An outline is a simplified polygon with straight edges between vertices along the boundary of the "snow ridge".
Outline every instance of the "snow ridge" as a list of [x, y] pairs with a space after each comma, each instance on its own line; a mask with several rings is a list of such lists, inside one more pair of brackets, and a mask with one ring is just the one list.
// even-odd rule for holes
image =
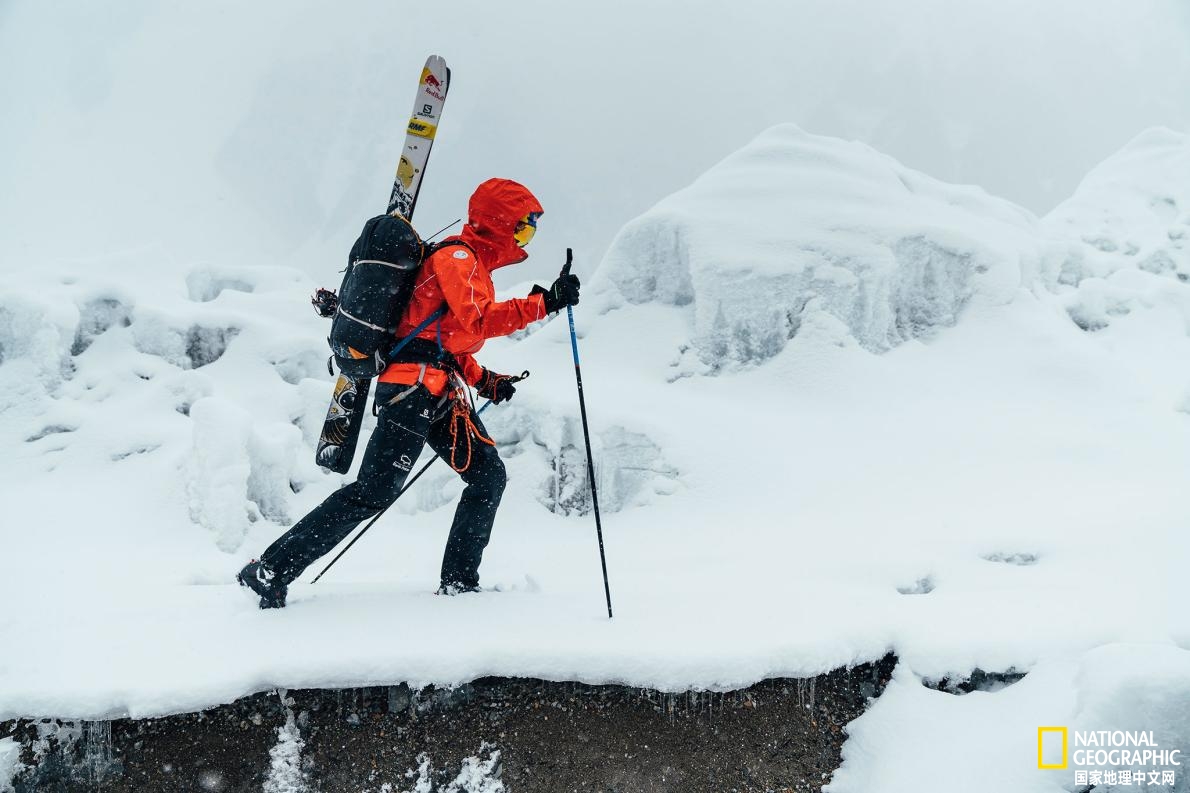
[[626, 226], [614, 242], [599, 273], [598, 286], [610, 292], [609, 305], [653, 301], [692, 309], [691, 342], [709, 371], [775, 357], [814, 315], [829, 314], [863, 348], [877, 353], [956, 324], [959, 313], [976, 294], [993, 302], [1006, 303], [1040, 262], [1035, 219], [1027, 211], [972, 187], [949, 185], [913, 171], [862, 144], [812, 135], [790, 124], [772, 128], [704, 174], [688, 188], [669, 197]]

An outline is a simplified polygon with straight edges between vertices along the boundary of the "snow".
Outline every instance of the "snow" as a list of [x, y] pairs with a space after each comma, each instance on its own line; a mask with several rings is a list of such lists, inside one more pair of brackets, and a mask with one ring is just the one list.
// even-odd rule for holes
[[264, 793], [304, 793], [307, 789], [306, 779], [301, 764], [301, 752], [304, 746], [296, 720], [291, 708], [287, 708], [285, 724], [278, 728], [278, 741], [270, 750], [270, 768], [264, 783]]
[[[459, 773], [438, 789], [445, 793], [502, 793], [506, 790], [500, 779], [501, 772], [500, 751], [494, 749], [490, 744], [485, 743], [480, 746], [479, 754], [488, 753], [487, 759], [480, 759], [479, 755], [462, 758]], [[419, 765], [416, 771], [411, 769], [406, 772], [406, 777], [414, 780], [414, 785], [407, 793], [431, 793], [435, 790], [434, 783], [435, 778], [442, 776], [443, 772], [435, 771], [431, 758], [423, 752], [417, 757]], [[390, 788], [386, 782], [382, 787], [381, 793], [385, 793]]]
[[1117, 644], [1098, 648], [1086, 653], [1076, 675], [1076, 707], [1071, 719], [1073, 729], [1091, 731], [1128, 729], [1151, 731], [1158, 745], [1164, 747], [1181, 747], [1184, 755], [1190, 747], [1190, 651], [1174, 645]]
[[[616, 618], [608, 621], [588, 500], [566, 321], [555, 319], [484, 349], [482, 362], [500, 371], [533, 371], [512, 402], [484, 413], [511, 474], [481, 581], [499, 590], [447, 599], [431, 594], [459, 483], [444, 465], [432, 469], [320, 583], [297, 582], [285, 611], [259, 612], [231, 576], [298, 517], [347, 480], [315, 467], [312, 448], [330, 395], [323, 322], [304, 306], [317, 281], [292, 267], [159, 259], [136, 251], [88, 260], [44, 260], [0, 288], [0, 477], [6, 491], [0, 624], [0, 668], [0, 717], [141, 717], [197, 709], [272, 687], [456, 684], [489, 674], [718, 691], [774, 676], [807, 676], [896, 652], [901, 662], [888, 692], [853, 726], [832, 791], [929, 790], [913, 771], [976, 790], [1055, 790], [1073, 780], [1036, 769], [1036, 726], [1149, 719], [1172, 743], [1189, 734], [1175, 711], [1152, 707], [1186, 688], [1182, 654], [1190, 628], [1173, 587], [1190, 558], [1185, 526], [1190, 510], [1190, 374], [1190, 265], [1182, 239], [1189, 138], [1167, 130], [1148, 131], [1089, 175], [1073, 198], [1044, 219], [973, 187], [946, 185], [863, 146], [780, 125], [625, 227], [599, 269], [580, 257], [575, 269], [588, 285], [576, 314]], [[921, 684], [979, 670], [1029, 673], [1004, 690], [956, 696]], [[561, 250], [534, 242], [533, 259], [561, 262]], [[520, 273], [498, 273], [507, 295]], [[971, 740], [987, 757], [971, 770]]]
[[[444, 793], [504, 793], [505, 787], [499, 778], [500, 766], [500, 751], [490, 751], [487, 760], [482, 760], [476, 756], [464, 758], [458, 775], [444, 789]], [[481, 752], [491, 749], [486, 745], [481, 748]]]
[[[995, 692], [977, 691], [961, 696], [928, 689], [919, 678], [901, 664], [888, 688], [872, 708], [849, 726], [843, 766], [826, 789], [828, 793], [849, 793], [877, 788], [893, 790], [944, 790], [944, 786], [928, 779], [960, 781], [965, 789], [1052, 793], [1072, 789], [1073, 770], [1038, 770], [1038, 726], [1063, 725], [1069, 729], [1069, 752], [1076, 747], [1074, 731], [1147, 732], [1160, 749], [1181, 751], [1182, 765], [1190, 747], [1190, 651], [1170, 644], [1118, 642], [1100, 646], [1081, 654], [1049, 658], [1037, 663], [1021, 681]], [[1087, 767], [1133, 771], [1138, 765], [1107, 765]], [[1057, 764], [1061, 758], [1047, 747], [1046, 763]], [[1184, 771], [1177, 769], [1177, 790], [1185, 789]], [[1144, 790], [1170, 790], [1166, 785], [1147, 785]], [[1146, 772], [1170, 766], [1147, 765]]]
[[1185, 253], [1190, 232], [1190, 154], [1186, 134], [1166, 128], [1154, 128], [1141, 133], [1125, 147], [1089, 172], [1074, 195], [1045, 216], [1045, 227], [1055, 235], [1072, 241], [1070, 259], [1063, 271], [1069, 281], [1093, 277], [1104, 278], [1130, 266], [1156, 275], [1176, 274], [1182, 282], [1190, 278]]
[[20, 760], [20, 744], [12, 737], [0, 738], [0, 793], [9, 793], [13, 790], [12, 779], [21, 771], [22, 767]]
[[848, 726], [848, 739], [843, 748], [844, 763], [825, 789], [828, 793], [852, 793], [876, 789], [897, 791], [988, 790], [1010, 790], [1016, 793], [1059, 793], [1062, 782], [1073, 783], [1073, 776], [1063, 771], [1042, 771], [1037, 768], [1037, 727], [1062, 722], [1054, 717], [1068, 712], [1075, 696], [1070, 683], [1073, 664], [1044, 663], [1034, 666], [1022, 681], [997, 692], [976, 691], [960, 696], [930, 689], [902, 663], [884, 693], [869, 710]]
[[1190, 148], [1188, 135], [1167, 129], [1151, 129], [1138, 136], [1125, 147], [1089, 173], [1074, 196], [1054, 209], [1044, 220], [1046, 233], [1069, 240], [1059, 274], [1062, 282], [1078, 286], [1065, 305], [1074, 321], [1090, 331], [1101, 330], [1123, 315], [1155, 307], [1179, 313], [1186, 326], [1190, 328], [1190, 310], [1184, 301], [1182, 284], [1190, 281]]

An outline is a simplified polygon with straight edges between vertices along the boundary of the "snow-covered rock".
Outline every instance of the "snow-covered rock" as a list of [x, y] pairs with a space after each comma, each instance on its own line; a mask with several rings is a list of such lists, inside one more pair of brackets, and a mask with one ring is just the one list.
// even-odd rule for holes
[[1159, 128], [1145, 131], [1089, 173], [1072, 196], [1043, 218], [1041, 230], [1063, 246], [1059, 275], [1060, 283], [1072, 287], [1064, 305], [1077, 326], [1092, 333], [1135, 311], [1154, 308], [1170, 312], [1190, 333], [1190, 134]]
[[974, 187], [950, 185], [914, 171], [863, 144], [808, 134], [792, 124], [772, 128], [679, 192], [663, 200], [620, 232], [600, 269], [600, 285], [612, 293], [609, 304], [655, 302], [691, 307], [690, 342], [708, 369], [762, 361], [778, 354], [806, 323], [823, 324], [823, 313], [835, 319], [864, 348], [876, 353], [955, 324], [963, 308], [977, 295], [990, 303], [1005, 303], [1038, 268], [1041, 258], [1034, 218], [1025, 210]]
[[1041, 224], [1042, 231], [1071, 245], [1062, 269], [1062, 282], [1074, 285], [1087, 278], [1105, 278], [1122, 269], [1129, 268], [1190, 282], [1190, 134], [1163, 128], [1148, 129], [1088, 173], [1072, 196], [1046, 215]]

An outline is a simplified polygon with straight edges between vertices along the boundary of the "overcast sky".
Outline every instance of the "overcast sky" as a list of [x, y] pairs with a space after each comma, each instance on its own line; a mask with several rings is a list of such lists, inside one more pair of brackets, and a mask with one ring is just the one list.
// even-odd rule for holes
[[462, 214], [471, 189], [488, 175], [519, 179], [536, 191], [548, 211], [521, 276], [548, 277], [568, 244], [592, 267], [621, 225], [775, 123], [793, 122], [812, 132], [858, 139], [940, 179], [977, 184], [1041, 214], [1072, 192], [1085, 171], [1153, 124], [1190, 130], [1190, 3], [1173, 0], [824, 0], [820, 2], [543, 2], [345, 2], [56, 2], [0, 1], [0, 184], [0, 267], [25, 267], [30, 259], [69, 258], [88, 266], [117, 266], [123, 256], [152, 256], [181, 269], [197, 263], [292, 264], [331, 280], [364, 218], [384, 209], [421, 63], [431, 51], [447, 57], [455, 76], [418, 211], [418, 225], [428, 232]]

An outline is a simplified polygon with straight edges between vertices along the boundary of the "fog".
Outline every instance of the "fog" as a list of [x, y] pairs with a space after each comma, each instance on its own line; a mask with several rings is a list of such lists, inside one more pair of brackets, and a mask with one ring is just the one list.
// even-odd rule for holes
[[132, 1], [108, 4], [11, 0], [0, 4], [0, 218], [0, 267], [13, 270], [66, 259], [90, 267], [117, 267], [129, 257], [152, 257], [173, 268], [205, 263], [295, 265], [330, 282], [364, 219], [384, 208], [421, 64], [428, 53], [442, 54], [454, 70], [450, 94], [418, 210], [417, 224], [427, 233], [463, 214], [470, 190], [489, 175], [519, 179], [537, 192], [547, 210], [529, 261], [513, 278], [545, 278], [557, 269], [564, 246], [575, 246], [581, 269], [594, 266], [621, 225], [775, 123], [793, 122], [812, 132], [861, 140], [939, 179], [977, 184], [1042, 214], [1072, 192], [1085, 172], [1147, 126], [1190, 128], [1190, 10], [1178, 0], [945, 0], [708, 3], [607, 1], [592, 4], [443, 2], [264, 3]]

